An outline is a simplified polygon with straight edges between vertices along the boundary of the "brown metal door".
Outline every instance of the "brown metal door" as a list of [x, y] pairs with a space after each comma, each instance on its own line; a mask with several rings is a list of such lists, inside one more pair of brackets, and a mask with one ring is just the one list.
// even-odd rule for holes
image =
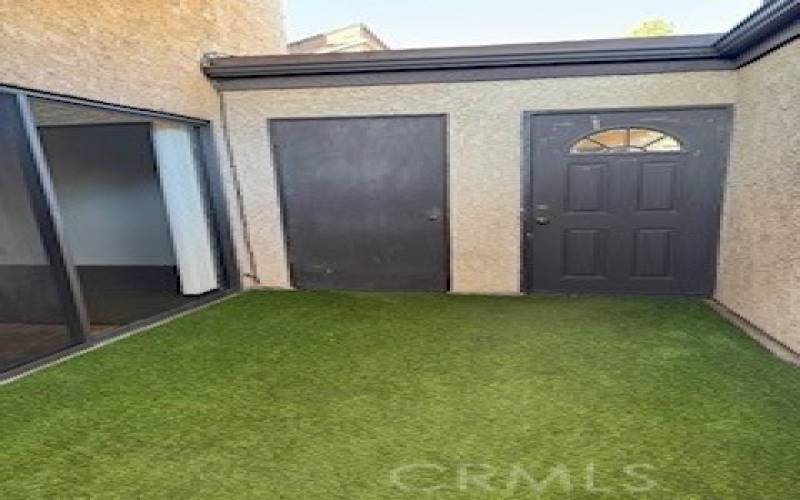
[[271, 121], [271, 137], [279, 176], [288, 253], [293, 286], [305, 289], [331, 289], [445, 291], [448, 287], [448, 257], [446, 207], [446, 122], [444, 116], [395, 116], [389, 117], [278, 120]]

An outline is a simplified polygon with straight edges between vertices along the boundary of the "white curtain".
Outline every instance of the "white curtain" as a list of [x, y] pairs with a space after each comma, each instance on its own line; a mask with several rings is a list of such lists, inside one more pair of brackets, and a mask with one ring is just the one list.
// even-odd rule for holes
[[187, 126], [169, 123], [155, 122], [153, 136], [158, 170], [166, 206], [182, 291], [183, 295], [199, 295], [217, 289], [219, 285], [214, 247], [204, 200], [204, 191], [193, 147], [192, 130]]

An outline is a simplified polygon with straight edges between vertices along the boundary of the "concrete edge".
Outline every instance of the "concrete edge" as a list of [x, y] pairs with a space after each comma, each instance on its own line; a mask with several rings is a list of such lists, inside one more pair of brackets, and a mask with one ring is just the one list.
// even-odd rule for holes
[[787, 363], [800, 367], [800, 353], [798, 353], [765, 332], [721, 303], [714, 299], [708, 299], [704, 302], [712, 309], [725, 319], [740, 329], [759, 344], [778, 358]]

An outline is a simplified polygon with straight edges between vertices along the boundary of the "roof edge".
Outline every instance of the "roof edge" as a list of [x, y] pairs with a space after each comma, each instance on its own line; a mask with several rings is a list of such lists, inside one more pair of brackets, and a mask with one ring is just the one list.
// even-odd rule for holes
[[713, 46], [719, 34], [645, 38], [629, 38], [482, 46], [378, 51], [357, 53], [302, 54], [230, 57], [212, 59], [203, 69], [210, 78], [229, 78], [390, 71], [434, 70], [445, 69], [471, 69], [579, 63], [701, 59], [713, 58], [718, 55]]
[[775, 0], [764, 5], [728, 32], [723, 35], [713, 44], [721, 57], [730, 58], [737, 58], [763, 40], [775, 34], [800, 20], [800, 0]]

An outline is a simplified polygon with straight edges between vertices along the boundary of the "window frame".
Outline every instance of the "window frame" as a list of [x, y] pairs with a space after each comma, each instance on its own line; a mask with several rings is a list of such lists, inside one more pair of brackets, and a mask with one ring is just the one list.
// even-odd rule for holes
[[[617, 126], [595, 130], [570, 141], [567, 147], [567, 154], [572, 155], [631, 155], [654, 154], [662, 155], [669, 154], [684, 154], [688, 151], [685, 146], [686, 141], [676, 135], [658, 128], [646, 127], [634, 125], [627, 126]], [[623, 146], [619, 147], [610, 146], [594, 138], [599, 135], [614, 131], [625, 131], [626, 142]], [[649, 142], [643, 147], [631, 145], [631, 135], [632, 131], [638, 131], [655, 132], [662, 135], [656, 139]], [[646, 148], [666, 139], [671, 139], [678, 145], [678, 149], [668, 150], [648, 150]], [[591, 151], [580, 151], [576, 150], [577, 145], [585, 141], [589, 141], [605, 149]]]

